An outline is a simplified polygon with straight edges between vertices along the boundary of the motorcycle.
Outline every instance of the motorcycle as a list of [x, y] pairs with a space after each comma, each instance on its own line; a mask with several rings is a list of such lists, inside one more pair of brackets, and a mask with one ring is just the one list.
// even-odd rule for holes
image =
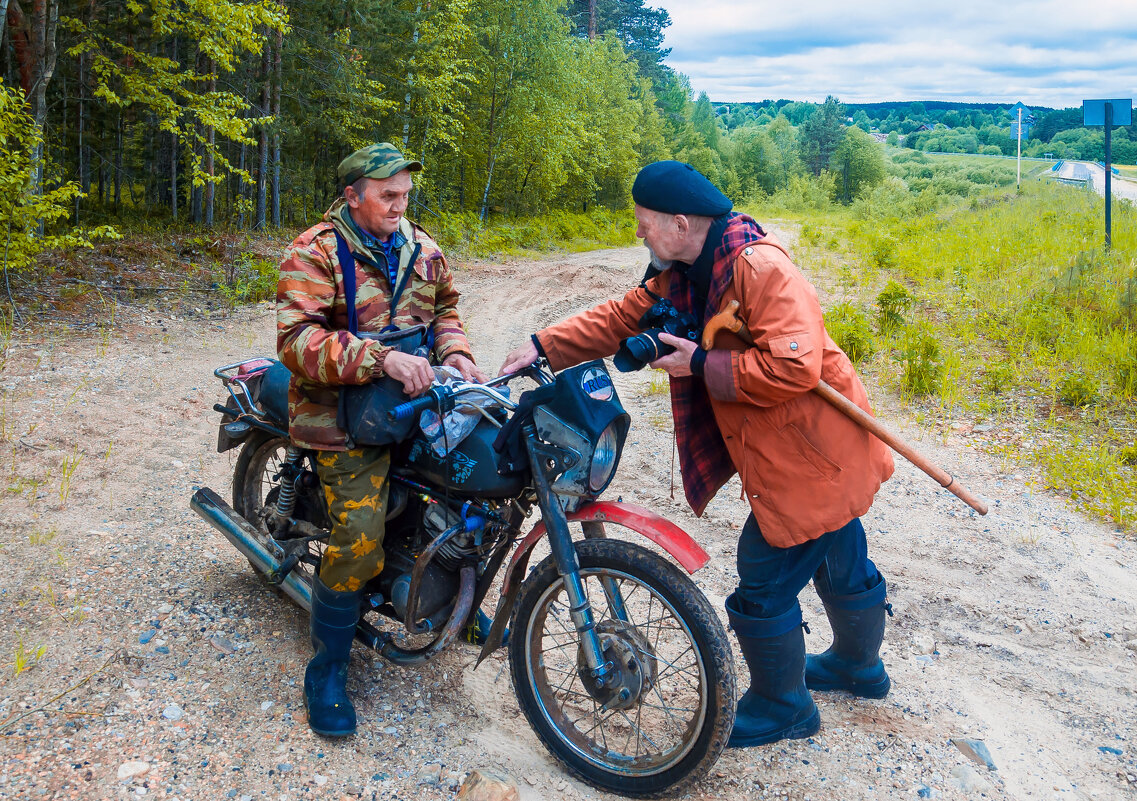
[[[616, 473], [629, 422], [603, 361], [594, 361], [553, 374], [542, 360], [526, 370], [485, 383], [436, 384], [426, 395], [395, 407], [390, 418], [404, 420], [429, 408], [442, 416], [464, 401], [480, 418], [458, 445], [440, 457], [421, 430], [393, 448], [382, 573], [367, 584], [356, 640], [397, 665], [420, 665], [488, 619], [480, 608], [501, 573], [499, 598], [477, 662], [505, 646], [518, 704], [541, 741], [572, 774], [601, 789], [637, 798], [672, 792], [704, 776], [725, 748], [735, 719], [736, 685], [729, 639], [714, 609], [690, 579], [672, 562], [641, 545], [609, 536], [616, 527], [639, 533], [659, 546], [691, 574], [710, 558], [682, 529], [650, 511], [630, 504], [598, 500]], [[311, 585], [331, 524], [315, 468], [315, 453], [293, 446], [288, 439], [288, 369], [273, 359], [253, 359], [215, 369], [229, 397], [219, 411], [218, 453], [240, 447], [233, 477], [232, 507], [208, 487], [196, 490], [190, 506], [230, 541], [266, 579], [303, 608], [310, 611]], [[506, 383], [527, 377], [537, 386], [511, 402]], [[526, 574], [533, 548], [546, 539], [550, 554]], [[539, 519], [527, 534], [521, 527], [534, 511]]]

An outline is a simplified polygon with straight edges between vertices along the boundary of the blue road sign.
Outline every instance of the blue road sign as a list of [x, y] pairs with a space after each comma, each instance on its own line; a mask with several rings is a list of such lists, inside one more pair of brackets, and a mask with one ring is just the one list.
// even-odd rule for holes
[[1132, 124], [1132, 98], [1123, 99], [1083, 99], [1084, 126], [1105, 126], [1105, 110], [1107, 103], [1112, 107], [1112, 126], [1126, 126]]

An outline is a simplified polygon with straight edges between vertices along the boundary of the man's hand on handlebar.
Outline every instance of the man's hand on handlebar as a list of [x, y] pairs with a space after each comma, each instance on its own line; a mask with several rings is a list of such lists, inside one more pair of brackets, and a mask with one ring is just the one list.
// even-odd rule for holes
[[530, 341], [510, 352], [507, 356], [498, 374], [499, 376], [520, 371], [532, 365], [537, 359], [539, 355], [535, 345]]
[[417, 397], [430, 388], [434, 380], [434, 373], [429, 361], [425, 358], [403, 353], [393, 349], [386, 356], [383, 363], [383, 369], [384, 373], [402, 383], [404, 392], [410, 397]]
[[469, 357], [461, 353], [452, 353], [443, 360], [442, 364], [457, 369], [464, 379], [471, 382], [482, 383], [486, 383], [487, 377]]

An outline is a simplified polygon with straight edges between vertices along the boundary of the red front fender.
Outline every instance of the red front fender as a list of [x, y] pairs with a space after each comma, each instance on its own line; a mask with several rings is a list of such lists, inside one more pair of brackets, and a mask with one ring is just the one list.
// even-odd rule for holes
[[[682, 529], [668, 520], [640, 506], [621, 502], [599, 501], [584, 505], [576, 511], [567, 515], [569, 522], [612, 523], [632, 530], [644, 536], [664, 549], [689, 573], [693, 573], [709, 562], [709, 555]], [[519, 544], [509, 564], [502, 589], [502, 597], [506, 596], [516, 578], [517, 568], [527, 564], [531, 549], [546, 532], [543, 521], [536, 524], [532, 530]]]

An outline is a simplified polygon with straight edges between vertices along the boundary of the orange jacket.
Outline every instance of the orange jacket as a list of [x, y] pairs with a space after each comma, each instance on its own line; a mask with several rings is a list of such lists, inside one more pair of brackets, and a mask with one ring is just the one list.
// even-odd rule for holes
[[[727, 331], [721, 332], [706, 360], [704, 374], [715, 417], [746, 496], [766, 541], [776, 547], [788, 547], [814, 539], [867, 512], [881, 483], [893, 474], [890, 449], [811, 390], [822, 379], [871, 414], [866, 393], [848, 358], [826, 333], [815, 291], [774, 236], [768, 234], [762, 242], [746, 249], [735, 261], [733, 283], [722, 296], [720, 308], [733, 300], [740, 301], [740, 315], [754, 340], [753, 346]], [[639, 332], [638, 321], [654, 300], [639, 286], [617, 301], [609, 301], [536, 334], [554, 370], [615, 353], [622, 338]], [[647, 284], [658, 295], [666, 296], [671, 273], [666, 271]]]

